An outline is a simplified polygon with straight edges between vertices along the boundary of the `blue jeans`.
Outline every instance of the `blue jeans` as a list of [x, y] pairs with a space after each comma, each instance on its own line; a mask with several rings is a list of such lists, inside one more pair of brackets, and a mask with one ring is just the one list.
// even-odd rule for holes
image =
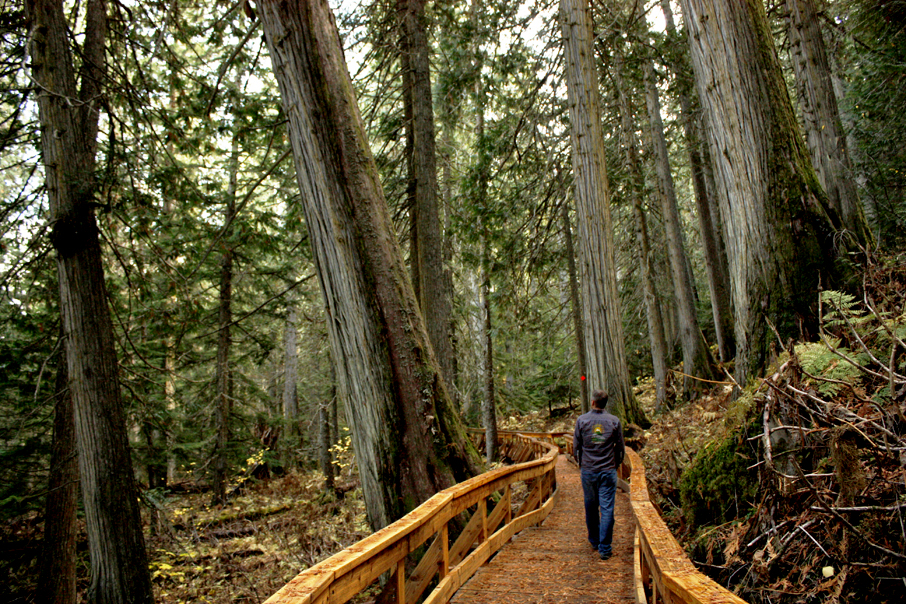
[[581, 473], [581, 479], [584, 495], [585, 515], [589, 542], [603, 555], [610, 555], [612, 551], [611, 547], [614, 522], [614, 509], [617, 480], [617, 470], [609, 470], [601, 472], [588, 471], [583, 469]]

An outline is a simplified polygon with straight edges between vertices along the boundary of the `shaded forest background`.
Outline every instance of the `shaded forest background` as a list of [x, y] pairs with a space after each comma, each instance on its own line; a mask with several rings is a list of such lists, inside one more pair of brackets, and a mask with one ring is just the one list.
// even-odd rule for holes
[[[217, 488], [216, 461], [224, 463], [227, 495], [250, 476], [320, 469], [332, 488], [345, 489], [339, 464], [350, 464], [345, 410], [337, 397], [325, 313], [300, 204], [281, 103], [259, 24], [245, 13], [246, 3], [143, 2], [110, 4], [107, 54], [109, 62], [98, 141], [96, 206], [134, 468], [142, 489], [144, 515], [153, 517], [169, 493]], [[570, 154], [570, 125], [556, 2], [428, 4], [427, 8], [437, 145], [436, 156], [445, 277], [450, 283], [455, 365], [451, 391], [467, 424], [480, 427], [482, 403], [490, 394], [499, 415], [575, 413], [582, 405], [582, 380], [576, 357], [576, 329], [570, 300], [572, 241], [576, 221]], [[714, 381], [730, 381], [734, 362], [719, 349], [688, 149], [684, 98], [699, 117], [685, 31], [666, 28], [661, 3], [597, 2], [591, 4], [614, 229], [614, 249], [628, 369], [635, 384], [655, 373], [645, 309], [646, 282], [637, 245], [640, 207], [648, 228], [651, 273], [664, 321], [666, 365], [673, 368], [651, 412], [660, 412], [689, 398], [682, 373], [682, 322], [668, 252], [669, 223], [660, 200], [658, 137], [649, 118], [652, 88], [657, 94], [697, 321], [711, 351]], [[62, 357], [59, 288], [51, 243], [36, 102], [40, 90], [29, 75], [24, 14], [5, 4], [0, 19], [0, 174], [0, 516], [16, 535], [38, 535], [48, 484], [55, 398]], [[817, 4], [853, 168], [852, 175], [874, 240], [866, 258], [901, 253], [906, 235], [906, 2], [836, 0]], [[368, 136], [404, 254], [414, 254], [404, 85], [397, 44], [400, 34], [393, 2], [334, 6]], [[793, 105], [799, 107], [785, 2], [766, 6], [770, 25]], [[230, 346], [223, 347], [222, 280], [227, 258], [231, 268]], [[229, 385], [226, 430], [216, 420], [218, 380]], [[64, 7], [77, 35], [86, 9], [75, 2]], [[4, 562], [19, 556], [13, 544]]]

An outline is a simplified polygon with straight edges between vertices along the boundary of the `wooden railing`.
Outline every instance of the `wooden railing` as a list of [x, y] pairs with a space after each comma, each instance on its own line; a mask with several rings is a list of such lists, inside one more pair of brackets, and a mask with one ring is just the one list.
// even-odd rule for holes
[[[385, 572], [390, 575], [383, 589], [398, 604], [416, 604], [433, 581], [437, 584], [423, 602], [433, 604], [446, 603], [489, 557], [502, 548], [514, 534], [545, 519], [553, 507], [557, 496], [555, 470], [558, 448], [553, 444], [528, 436], [503, 432], [498, 438], [501, 454], [517, 463], [487, 472], [442, 491], [396, 522], [301, 573], [267, 600], [265, 604], [342, 604], [373, 585]], [[526, 484], [525, 497], [515, 512], [514, 484]], [[450, 545], [450, 524], [464, 527]], [[489, 500], [495, 505], [488, 511]], [[471, 511], [468, 521], [463, 517]]]

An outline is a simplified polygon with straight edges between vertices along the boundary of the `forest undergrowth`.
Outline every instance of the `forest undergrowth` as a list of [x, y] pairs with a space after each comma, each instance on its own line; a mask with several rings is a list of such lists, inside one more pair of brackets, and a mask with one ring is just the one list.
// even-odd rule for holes
[[906, 351], [906, 256], [867, 266], [862, 298], [828, 290], [820, 294], [821, 331], [811, 342], [778, 342], [771, 369], [734, 399], [732, 383], [719, 386], [706, 395], [656, 418], [642, 451], [651, 490], [663, 514], [693, 560], [703, 571], [751, 603], [866, 602], [901, 602], [906, 584]]

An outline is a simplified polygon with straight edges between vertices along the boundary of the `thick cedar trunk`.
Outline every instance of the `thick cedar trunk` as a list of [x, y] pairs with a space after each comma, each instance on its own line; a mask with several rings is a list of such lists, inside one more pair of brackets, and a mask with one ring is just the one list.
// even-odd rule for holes
[[[706, 171], [707, 161], [702, 152], [703, 138], [697, 125], [688, 87], [685, 83], [689, 69], [687, 51], [680, 53], [678, 58], [672, 62], [671, 67], [681, 81], [679, 93], [681, 110], [680, 117], [685, 136], [704, 258], [708, 280], [714, 327], [720, 361], [727, 363], [735, 356], [735, 342], [733, 334], [733, 321], [729, 287], [729, 274], [721, 229], [719, 212], [707, 183]], [[661, 0], [667, 31], [675, 37], [676, 31], [673, 15], [669, 0]]]
[[583, 297], [584, 327], [586, 338], [588, 375], [592, 388], [605, 388], [610, 396], [609, 408], [627, 422], [644, 423], [644, 414], [633, 396], [625, 354], [620, 303], [617, 289], [612, 226], [603, 134], [601, 126], [597, 71], [595, 67], [589, 11], [586, 0], [560, 0], [560, 18], [563, 35], [567, 85], [571, 126], [572, 158], [578, 220], [580, 275]]
[[828, 202], [840, 216], [844, 227], [850, 231], [860, 245], [870, 248], [873, 238], [868, 228], [858, 195], [832, 80], [831, 72], [814, 0], [786, 0], [791, 59], [796, 77], [800, 109], [803, 117], [807, 144], [816, 173], [828, 197]]
[[783, 340], [817, 328], [816, 302], [818, 283], [835, 283], [834, 232], [840, 228], [839, 219], [829, 207], [800, 137], [762, 4], [756, 0], [682, 0], [698, 90], [709, 124], [709, 135], [722, 220], [725, 230], [734, 308], [737, 349], [736, 377], [741, 385], [761, 372], [767, 361], [770, 343], [775, 340], [770, 325], [774, 326]]
[[561, 218], [566, 250], [569, 283], [570, 311], [575, 335], [577, 358], [577, 369], [580, 379], [580, 395], [582, 413], [588, 412], [590, 408], [590, 394], [588, 390], [587, 377], [586, 349], [584, 334], [582, 327], [582, 309], [579, 289], [578, 276], [568, 204], [564, 203], [561, 208]]
[[340, 396], [346, 404], [370, 525], [378, 530], [440, 490], [479, 471], [480, 461], [467, 439], [441, 377], [395, 237], [346, 66], [333, 16], [324, 0], [260, 1], [259, 13], [286, 112], [303, 207], [328, 316], [328, 327]]
[[430, 68], [430, 51], [427, 32], [424, 0], [400, 0], [400, 12], [403, 28], [402, 44], [403, 68], [409, 70], [404, 79], [404, 94], [407, 106], [407, 118], [411, 117], [411, 148], [407, 140], [407, 151], [412, 153], [410, 165], [410, 182], [413, 183], [415, 236], [416, 246], [412, 261], [418, 269], [413, 269], [414, 283], [426, 327], [449, 392], [453, 394], [454, 374], [453, 350], [451, 340], [452, 311], [451, 292], [447, 287], [443, 257], [443, 239], [438, 207], [438, 186], [436, 168], [436, 146]]
[[683, 354], [683, 395], [688, 400], [701, 390], [704, 383], [693, 378], [712, 379], [710, 357], [698, 321], [690, 271], [688, 270], [682, 227], [670, 165], [653, 66], [647, 59], [644, 66], [647, 108], [658, 183], [658, 188], [667, 239], [667, 250], [674, 285], [675, 299], [679, 318], [680, 336]]
[[93, 177], [97, 144], [98, 110], [105, 61], [106, 5], [102, 0], [90, 0], [87, 5], [82, 60], [81, 89], [78, 93], [62, 3], [51, 0], [27, 0], [26, 5], [30, 31], [30, 52], [34, 79], [40, 87], [37, 95], [46, 185], [50, 209], [51, 240], [57, 254], [62, 322], [66, 339], [69, 386], [75, 409], [75, 430], [79, 453], [79, 469], [92, 572], [88, 601], [99, 604], [152, 603], [153, 598], [138, 506], [138, 491], [134, 479], [120, 388], [112, 324], [108, 306], [97, 224], [93, 211], [96, 189]]
[[65, 351], [60, 362], [56, 379], [52, 451], [48, 491], [45, 509], [45, 526], [39, 579], [36, 600], [38, 604], [75, 604], [77, 600], [76, 581], [76, 545], [78, 533], [77, 521], [79, 478], [75, 431], [73, 402], [69, 391]]
[[667, 368], [666, 355], [667, 347], [662, 317], [654, 277], [647, 223], [642, 204], [642, 197], [639, 190], [645, 182], [638, 153], [632, 108], [623, 83], [622, 72], [623, 62], [622, 57], [618, 54], [614, 56], [613, 74], [619, 100], [624, 160], [631, 180], [629, 195], [631, 199], [635, 222], [637, 247], [641, 267], [645, 306], [654, 378], [656, 389], [656, 410], [661, 410], [666, 404], [666, 390]]

